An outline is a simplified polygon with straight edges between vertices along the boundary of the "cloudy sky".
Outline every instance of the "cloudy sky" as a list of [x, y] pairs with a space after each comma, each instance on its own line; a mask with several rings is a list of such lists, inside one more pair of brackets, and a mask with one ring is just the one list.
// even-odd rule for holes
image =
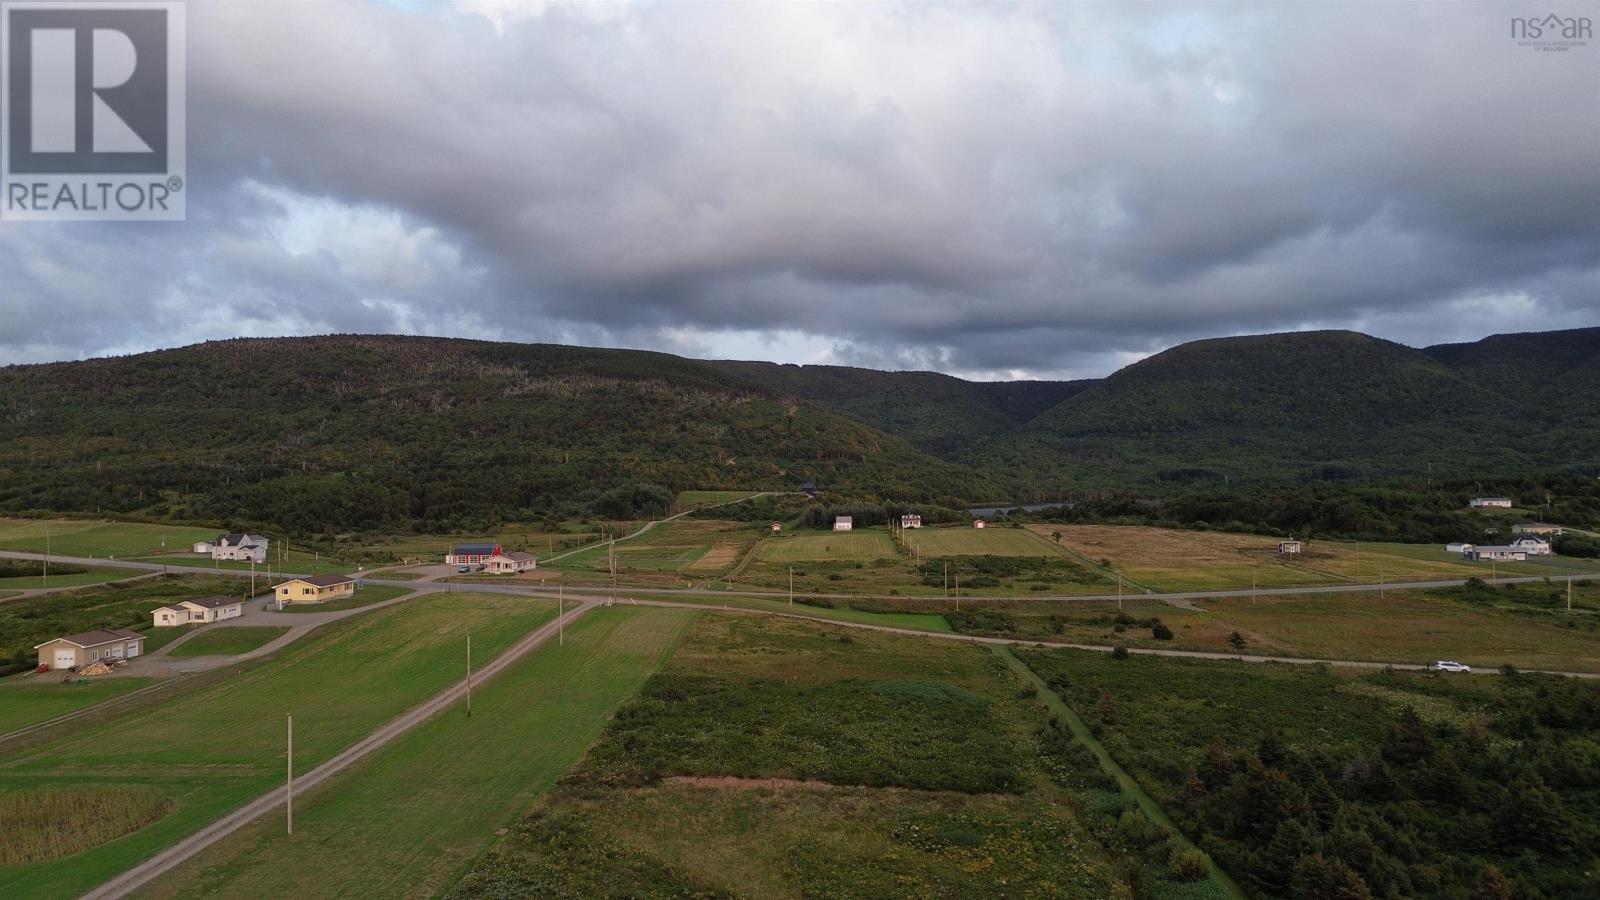
[[187, 223], [0, 224], [0, 363], [71, 359], [243, 335], [391, 332], [650, 348], [698, 356], [935, 369], [977, 378], [1093, 376], [1197, 336], [1350, 327], [1415, 345], [1507, 332], [1600, 325], [1600, 45], [1540, 53], [1511, 39], [1509, 17], [1554, 11], [1600, 19], [1600, 4], [1312, 3], [1237, 4], [475, 4], [189, 3]]

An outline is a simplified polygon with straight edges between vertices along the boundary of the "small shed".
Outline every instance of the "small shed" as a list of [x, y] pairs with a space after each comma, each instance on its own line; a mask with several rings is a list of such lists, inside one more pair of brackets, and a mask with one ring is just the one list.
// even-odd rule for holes
[[987, 523], [983, 518], [978, 518], [973, 520], [973, 528], [982, 529], [987, 527]]
[[833, 526], [833, 530], [837, 532], [842, 531], [849, 531], [853, 530], [853, 517], [849, 516], [837, 516], [834, 521]]
[[776, 534], [780, 533], [782, 529], [781, 523], [773, 522], [770, 526], [771, 533]]
[[1277, 545], [1277, 553], [1280, 555], [1300, 555], [1303, 551], [1303, 546], [1300, 540], [1291, 539], [1286, 541], [1280, 541]]

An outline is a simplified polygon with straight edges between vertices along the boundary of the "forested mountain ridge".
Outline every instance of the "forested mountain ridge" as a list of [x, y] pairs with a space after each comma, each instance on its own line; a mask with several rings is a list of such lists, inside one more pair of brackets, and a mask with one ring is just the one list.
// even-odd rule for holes
[[1132, 484], [1144, 481], [1256, 481], [1377, 479], [1478, 471], [1487, 476], [1600, 467], [1600, 328], [1580, 331], [1498, 336], [1471, 344], [1414, 349], [1354, 332], [1305, 332], [1202, 340], [1175, 347], [1129, 366], [1056, 405], [1001, 441], [983, 461], [994, 470], [1024, 472], [1035, 478]]
[[1418, 477], [1517, 477], [1539, 472], [1600, 473], [1600, 329], [1494, 337], [1418, 350], [1351, 332], [1312, 332], [1202, 340], [1172, 348], [1097, 381], [976, 383], [934, 373], [686, 359], [662, 353], [398, 336], [347, 336], [229, 340], [117, 358], [0, 368], [0, 511], [132, 513], [320, 530], [377, 527], [456, 528], [483, 521], [553, 517], [583, 510], [604, 492], [635, 487], [793, 490], [808, 480], [844, 497], [942, 503], [1064, 494], [1084, 486], [1163, 491], [1185, 483], [1381, 482]]
[[337, 336], [223, 341], [120, 358], [0, 368], [0, 510], [101, 511], [263, 522], [304, 530], [409, 525], [451, 529], [473, 521], [555, 515], [622, 485], [791, 490], [810, 480], [849, 494], [934, 501], [995, 494], [1002, 488], [972, 471], [920, 453], [903, 440], [810, 402], [776, 395], [704, 362], [655, 353], [408, 337]]

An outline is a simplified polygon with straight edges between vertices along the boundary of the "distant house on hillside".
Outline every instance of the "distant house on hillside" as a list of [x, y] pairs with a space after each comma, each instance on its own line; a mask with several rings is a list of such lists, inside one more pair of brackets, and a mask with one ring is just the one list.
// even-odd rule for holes
[[1512, 508], [1513, 502], [1510, 498], [1502, 497], [1479, 497], [1471, 499], [1470, 504], [1471, 508]]
[[1553, 551], [1550, 543], [1538, 537], [1529, 535], [1521, 537], [1512, 541], [1509, 546], [1513, 548], [1523, 550], [1530, 556], [1547, 556], [1552, 555]]
[[771, 533], [776, 534], [780, 533], [782, 529], [781, 523], [773, 522], [770, 527]]
[[1468, 551], [1474, 549], [1475, 545], [1464, 542], [1451, 542], [1446, 545], [1446, 551], [1452, 553], [1463, 554]]
[[336, 575], [322, 575], [310, 577], [293, 579], [275, 586], [274, 593], [279, 608], [288, 605], [300, 603], [321, 603], [353, 596], [357, 586], [356, 580], [348, 576]]
[[445, 557], [446, 564], [453, 565], [474, 565], [485, 562], [490, 558], [502, 554], [502, 548], [496, 543], [468, 543], [455, 546]]
[[242, 616], [242, 601], [236, 598], [220, 596], [211, 596], [192, 600], [184, 600], [172, 606], [163, 606], [153, 611], [153, 624], [157, 627], [170, 627], [200, 622], [213, 622]]
[[514, 574], [537, 569], [537, 558], [534, 554], [523, 552], [497, 553], [485, 560], [486, 570], [491, 573], [500, 574]]
[[1277, 542], [1276, 552], [1280, 555], [1300, 555], [1303, 551], [1303, 543], [1299, 540], [1290, 539], [1290, 540]]
[[833, 528], [834, 531], [851, 531], [853, 528], [853, 518], [849, 516], [839, 516], [834, 519]]
[[230, 533], [221, 535], [212, 543], [210, 552], [213, 560], [228, 560], [251, 561], [260, 564], [265, 562], [270, 541], [265, 536], [245, 533]]
[[1465, 551], [1463, 555], [1467, 559], [1475, 561], [1525, 561], [1529, 555], [1526, 550], [1510, 546], [1479, 546]]
[[906, 514], [901, 517], [900, 524], [901, 528], [922, 528], [922, 517], [918, 514]]
[[36, 646], [38, 664], [53, 670], [61, 670], [79, 667], [101, 660], [129, 659], [142, 655], [145, 637], [137, 632], [118, 629], [92, 631], [55, 639]]
[[1513, 533], [1527, 535], [1558, 536], [1563, 534], [1563, 526], [1547, 523], [1528, 521], [1522, 521], [1514, 524], [1512, 528]]
[[983, 518], [978, 518], [973, 520], [973, 527], [979, 529], [987, 528], [987, 522]]
[[800, 485], [800, 490], [811, 498], [815, 498], [818, 488], [815, 482], [808, 481]]

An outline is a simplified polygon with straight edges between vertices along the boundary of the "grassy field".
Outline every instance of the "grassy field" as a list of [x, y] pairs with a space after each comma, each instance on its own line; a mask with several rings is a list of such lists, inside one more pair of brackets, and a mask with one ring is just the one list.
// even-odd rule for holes
[[593, 610], [567, 630], [565, 647], [544, 646], [474, 694], [472, 719], [454, 710], [433, 720], [297, 801], [294, 838], [284, 837], [281, 817], [267, 817], [139, 894], [148, 897], [213, 896], [254, 897], [359, 894], [371, 896], [435, 896], [449, 889], [476, 857], [495, 840], [496, 830], [523, 814], [594, 741], [612, 711], [634, 693], [671, 650], [695, 613], [634, 607]]
[[411, 588], [380, 585], [363, 585], [358, 587], [354, 595], [346, 598], [321, 603], [293, 604], [287, 605], [280, 611], [286, 613], [304, 613], [337, 611], [362, 607], [392, 599], [412, 592]]
[[219, 529], [84, 520], [0, 519], [0, 549], [45, 553], [48, 538], [49, 552], [66, 556], [112, 557], [125, 558], [161, 554], [163, 538], [168, 551], [185, 550], [195, 542], [216, 539]]
[[1041, 540], [1027, 529], [954, 527], [909, 529], [901, 533], [907, 545], [926, 557], [972, 556], [977, 555], [1010, 556], [1055, 556], [1062, 552], [1048, 540]]
[[52, 570], [67, 569], [72, 574], [51, 574], [46, 577], [39, 575], [25, 575], [9, 577], [0, 577], [0, 588], [23, 590], [47, 588], [51, 589], [99, 584], [136, 577], [147, 573], [127, 569], [92, 566], [51, 566]]
[[793, 534], [764, 542], [760, 550], [760, 560], [770, 563], [791, 563], [811, 561], [869, 561], [897, 557], [898, 552], [886, 532], [878, 530], [859, 530], [861, 531]]
[[552, 605], [523, 598], [450, 593], [421, 604], [406, 604], [327, 625], [268, 659], [236, 669], [229, 677], [158, 705], [141, 707], [85, 730], [66, 725], [61, 736], [0, 758], [0, 791], [25, 790], [51, 785], [137, 783], [161, 790], [174, 801], [172, 813], [136, 833], [63, 860], [0, 869], [0, 896], [23, 898], [76, 895], [281, 782], [285, 714], [296, 716], [296, 764], [306, 771], [404, 710], [460, 678], [465, 637], [471, 633], [474, 656], [480, 665], [555, 613]]
[[[620, 582], [639, 586], [680, 587], [694, 581], [713, 578], [731, 569], [761, 535], [759, 530], [746, 524], [726, 521], [681, 519], [655, 526], [640, 537], [616, 543], [614, 547]], [[561, 572], [568, 583], [582, 584], [609, 583], [609, 557], [613, 547], [608, 543], [597, 545], [551, 564], [550, 568]]]
[[283, 635], [289, 630], [283, 627], [263, 626], [229, 626], [212, 629], [188, 641], [169, 652], [169, 656], [182, 658], [218, 655], [239, 655], [256, 649]]
[[9, 662], [12, 671], [33, 667], [36, 657], [34, 646], [54, 638], [101, 628], [127, 628], [147, 633], [147, 653], [181, 633], [179, 629], [154, 629], [150, 612], [156, 608], [179, 600], [217, 594], [237, 595], [239, 579], [207, 576], [172, 576], [143, 579], [125, 584], [95, 586], [22, 598], [0, 605], [0, 662]]
[[712, 593], [701, 596], [675, 596], [669, 599], [686, 603], [711, 604], [729, 609], [743, 609], [805, 616], [823, 621], [851, 622], [947, 633], [952, 630], [944, 616], [938, 613], [928, 613], [902, 610], [872, 601], [824, 600], [796, 601], [793, 605], [783, 600], [743, 597]]
[[[280, 559], [274, 544], [269, 563], [257, 564], [254, 570], [264, 578], [269, 573], [291, 572], [299, 574], [348, 574], [356, 571], [356, 564], [329, 558], [328, 556], [300, 550], [287, 550]], [[197, 554], [185, 552], [143, 557], [139, 561], [180, 566], [202, 567], [220, 570], [250, 572], [252, 567], [250, 561], [230, 560], [214, 560], [207, 554]]]
[[0, 735], [66, 714], [150, 685], [152, 679], [134, 677], [96, 680], [87, 680], [83, 683], [61, 684], [59, 678], [36, 679], [26, 674], [0, 680]]
[[1386, 581], [1479, 576], [1487, 577], [1493, 570], [1502, 575], [1556, 575], [1597, 571], [1599, 563], [1559, 557], [1497, 566], [1468, 562], [1440, 546], [1384, 543], [1350, 544], [1326, 541], [1310, 541], [1300, 556], [1279, 556], [1276, 551], [1277, 538], [1210, 531], [1193, 531], [1136, 526], [1063, 525], [1029, 525], [1030, 530], [1051, 541], [1060, 533], [1060, 547], [1121, 574], [1132, 584], [1157, 591], [1207, 590], [1247, 587], [1283, 587], [1345, 582], [1376, 582], [1381, 574]]
[[1043, 712], [994, 654], [967, 645], [844, 631], [824, 625], [709, 615], [701, 617], [669, 663], [616, 718], [595, 751], [458, 886], [452, 897], [551, 896], [1017, 896], [1132, 897], [1126, 878], [1141, 877], [1149, 896], [1203, 896], [1123, 864], [1078, 819], [1079, 792], [1057, 783], [1047, 769], [1066, 777], [1084, 763], [1039, 744]]
[[534, 553], [543, 560], [550, 555], [599, 540], [600, 532], [591, 525], [575, 526], [572, 532], [542, 530], [513, 525], [508, 525], [496, 532], [458, 535], [386, 535], [339, 542], [340, 553], [351, 558], [440, 563], [453, 545], [465, 543], [499, 543], [505, 551], [522, 551]]

